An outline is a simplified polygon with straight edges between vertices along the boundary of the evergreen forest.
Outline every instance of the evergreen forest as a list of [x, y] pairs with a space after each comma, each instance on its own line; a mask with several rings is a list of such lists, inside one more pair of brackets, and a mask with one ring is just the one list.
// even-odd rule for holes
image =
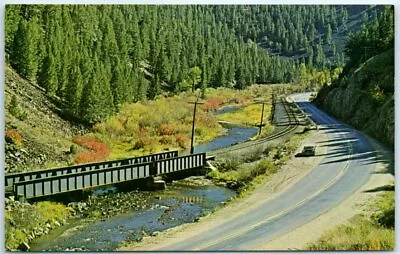
[[5, 37], [6, 45], [6, 60], [22, 77], [43, 88], [48, 95], [58, 99], [64, 114], [72, 119], [91, 124], [99, 122], [118, 111], [122, 104], [157, 98], [162, 95], [178, 93], [182, 91], [200, 89], [204, 97], [207, 87], [226, 87], [241, 89], [256, 83], [298, 83], [300, 72], [305, 69], [330, 70], [344, 64], [345, 59], [343, 42], [340, 38], [351, 30], [351, 15], [361, 18], [361, 24], [352, 27], [356, 29], [376, 19], [380, 10], [378, 7], [362, 6], [302, 6], [234, 5], [230, 6], [172, 5], [6, 5]]

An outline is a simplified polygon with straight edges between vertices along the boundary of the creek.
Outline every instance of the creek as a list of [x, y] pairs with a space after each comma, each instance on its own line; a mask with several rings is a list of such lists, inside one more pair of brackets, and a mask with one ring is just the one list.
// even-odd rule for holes
[[[248, 127], [240, 125], [229, 123], [220, 123], [226, 130], [225, 134], [217, 137], [214, 139], [204, 144], [200, 144], [194, 147], [194, 152], [196, 153], [207, 152], [219, 149], [228, 147], [241, 142], [249, 140], [251, 137], [255, 136], [258, 131], [258, 128], [252, 127]], [[213, 114], [216, 115], [222, 114], [235, 111], [241, 109], [243, 106], [238, 106], [232, 105], [234, 106], [227, 106], [221, 109], [214, 112]]]
[[[213, 185], [210, 180], [193, 176], [195, 184], [189, 180], [175, 181], [167, 186], [166, 190], [149, 192], [149, 203], [141, 209], [106, 218], [103, 218], [93, 221], [84, 218], [76, 219], [31, 242], [31, 251], [50, 251], [54, 252], [67, 251], [112, 251], [116, 249], [124, 242], [140, 241], [145, 235], [154, 235], [161, 231], [186, 223], [193, 222], [227, 201], [236, 196], [235, 192], [227, 188]], [[228, 124], [223, 124], [227, 130], [226, 134], [216, 138], [208, 143], [195, 146], [195, 152], [206, 152], [229, 146], [247, 140], [256, 134], [258, 129]], [[107, 195], [108, 190], [97, 190], [91, 195]], [[239, 109], [236, 107], [224, 109], [223, 113]]]
[[93, 222], [82, 219], [78, 219], [56, 229], [49, 234], [36, 239], [31, 242], [31, 251], [50, 251], [54, 252], [65, 251], [112, 251], [119, 247], [123, 241], [140, 241], [144, 235], [154, 235], [161, 231], [186, 223], [193, 222], [206, 213], [215, 209], [218, 205], [222, 205], [237, 194], [233, 191], [223, 187], [213, 185], [199, 186], [192, 186], [184, 181], [177, 181], [168, 186], [166, 190], [150, 192], [152, 196], [151, 201], [147, 207], [141, 210], [111, 217]]
[[258, 128], [246, 127], [236, 125], [232, 124], [223, 123], [223, 125], [227, 130], [226, 134], [217, 137], [213, 140], [209, 142], [204, 144], [200, 144], [194, 147], [195, 153], [207, 152], [223, 148], [228, 147], [241, 142], [248, 140], [252, 137], [258, 132]]

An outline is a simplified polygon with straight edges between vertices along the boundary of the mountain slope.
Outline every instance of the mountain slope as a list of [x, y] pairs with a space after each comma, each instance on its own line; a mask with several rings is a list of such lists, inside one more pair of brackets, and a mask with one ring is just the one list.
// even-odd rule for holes
[[[358, 27], [354, 19], [370, 7], [347, 8], [343, 6], [326, 5], [301, 6], [297, 5], [130, 5], [7, 5], [5, 19], [6, 61], [23, 77], [45, 89], [47, 94], [61, 97], [60, 109], [66, 114], [89, 124], [100, 122], [120, 109], [122, 104], [153, 98], [165, 94], [176, 94], [191, 87], [201, 89], [203, 94], [207, 87], [232, 87], [242, 90], [253, 83], [287, 83], [296, 82], [301, 61], [308, 61], [307, 68], [324, 68], [342, 65], [344, 61], [342, 48], [335, 44], [339, 32], [342, 39], [350, 31]], [[192, 71], [201, 69], [197, 74]]]
[[[70, 160], [69, 150], [72, 143], [72, 137], [84, 131], [84, 127], [75, 125], [59, 117], [57, 113], [59, 110], [49, 97], [45, 94], [43, 90], [21, 78], [13, 69], [6, 67], [5, 72], [5, 130], [6, 134], [5, 157], [5, 168], [6, 172], [14, 172], [54, 166], [54, 164], [67, 164]], [[53, 162], [51, 164], [47, 163], [49, 161]]]
[[394, 130], [395, 126], [394, 103], [394, 48], [387, 51], [376, 56], [361, 64], [359, 68], [350, 71], [341, 79], [341, 83], [336, 86], [322, 88], [319, 93], [315, 101], [317, 104], [335, 116], [378, 139], [393, 149], [394, 145]]

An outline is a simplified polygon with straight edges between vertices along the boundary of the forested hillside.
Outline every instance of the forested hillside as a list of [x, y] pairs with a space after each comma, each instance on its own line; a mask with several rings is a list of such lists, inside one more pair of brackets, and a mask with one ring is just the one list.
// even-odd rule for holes
[[[162, 93], [176, 93], [184, 90], [201, 88], [204, 94], [206, 87], [231, 87], [242, 89], [253, 83], [269, 83], [298, 82], [300, 64], [305, 63], [308, 69], [319, 68], [333, 68], [344, 63], [343, 55], [335, 46], [335, 34], [346, 33], [350, 7], [330, 6], [192, 6], [76, 5], [6, 5], [6, 61], [24, 78], [43, 87], [49, 95], [59, 99], [63, 115], [92, 124], [102, 120], [118, 110], [123, 103], [155, 98]], [[378, 9], [362, 6], [350, 12], [352, 16], [364, 13], [365, 18], [375, 15]]]
[[324, 86], [317, 95], [316, 102], [326, 110], [339, 118], [372, 135], [392, 148], [394, 147], [394, 62], [394, 17], [393, 8], [387, 7], [381, 14], [378, 19], [372, 22], [372, 24], [357, 33], [351, 34], [346, 45], [346, 52], [349, 59], [339, 79], [330, 86]]
[[258, 45], [269, 50], [272, 54], [297, 58], [305, 57], [309, 66], [316, 66], [320, 67], [331, 66], [335, 66], [344, 64], [344, 52], [342, 52], [344, 42], [349, 32], [356, 31], [376, 18], [381, 8], [376, 6], [339, 6], [327, 5], [310, 7], [305, 5], [293, 6], [265, 5], [252, 5], [248, 6], [231, 6], [220, 8], [216, 12], [217, 18], [227, 24], [234, 29], [236, 35], [244, 37], [245, 41], [250, 40], [257, 42]]

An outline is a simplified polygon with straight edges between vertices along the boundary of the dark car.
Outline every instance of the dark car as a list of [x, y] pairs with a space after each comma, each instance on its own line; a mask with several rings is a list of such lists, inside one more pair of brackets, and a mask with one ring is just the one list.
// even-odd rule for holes
[[304, 146], [302, 152], [297, 154], [296, 153], [296, 157], [313, 156], [315, 155], [315, 152], [316, 146]]

